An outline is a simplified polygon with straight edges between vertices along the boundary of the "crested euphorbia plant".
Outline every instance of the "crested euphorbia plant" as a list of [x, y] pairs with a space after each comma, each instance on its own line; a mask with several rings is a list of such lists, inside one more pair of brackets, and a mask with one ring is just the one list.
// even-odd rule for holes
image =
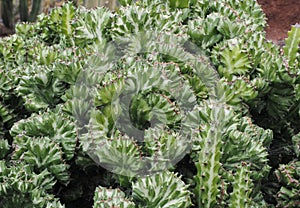
[[298, 25], [293, 26], [287, 38], [285, 47], [281, 48], [266, 40], [264, 29], [266, 25], [265, 16], [256, 1], [229, 0], [213, 1], [140, 0], [136, 1], [122, 1], [120, 7], [114, 13], [105, 8], [87, 9], [66, 4], [61, 8], [53, 9], [49, 15], [41, 15], [35, 24], [24, 23], [16, 25], [16, 34], [0, 40], [0, 207], [154, 207], [266, 207], [270, 206], [297, 207], [299, 203], [299, 125], [299, 100], [300, 96], [299, 63], [300, 30]]

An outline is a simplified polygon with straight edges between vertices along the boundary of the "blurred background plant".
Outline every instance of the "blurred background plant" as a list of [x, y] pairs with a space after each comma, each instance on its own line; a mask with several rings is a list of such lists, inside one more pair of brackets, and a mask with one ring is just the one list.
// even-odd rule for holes
[[1, 0], [0, 11], [1, 17], [4, 25], [8, 28], [13, 29], [16, 22], [20, 21], [23, 22], [34, 22], [36, 19], [38, 14], [43, 13], [48, 13], [55, 7], [60, 7], [63, 3], [68, 2], [73, 2], [77, 6], [82, 5], [88, 8], [93, 8], [99, 6], [105, 6], [111, 9], [115, 9], [118, 4], [116, 0]]

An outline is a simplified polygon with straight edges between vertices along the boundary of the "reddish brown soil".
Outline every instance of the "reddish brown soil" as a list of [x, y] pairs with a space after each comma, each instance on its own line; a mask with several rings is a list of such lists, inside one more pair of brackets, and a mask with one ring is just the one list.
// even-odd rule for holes
[[277, 41], [281, 41], [285, 39], [287, 37], [287, 33], [290, 29], [292, 27], [290, 26], [300, 22], [300, 0], [258, 0], [259, 4], [261, 4], [262, 7], [268, 19], [268, 23], [269, 27], [266, 28], [267, 36], [267, 38], [277, 42]]

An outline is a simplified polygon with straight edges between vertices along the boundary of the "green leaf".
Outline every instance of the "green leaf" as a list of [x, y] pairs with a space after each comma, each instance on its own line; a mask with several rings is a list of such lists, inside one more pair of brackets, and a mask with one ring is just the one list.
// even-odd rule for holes
[[300, 163], [298, 160], [294, 160], [287, 164], [281, 165], [275, 173], [278, 180], [282, 185], [276, 197], [278, 202], [278, 205], [282, 207], [297, 207], [300, 202], [300, 197], [299, 193], [300, 189], [300, 184], [299, 180], [300, 172]]
[[96, 163], [117, 174], [131, 177], [143, 172], [147, 167], [146, 162], [141, 159], [141, 151], [135, 140], [131, 139], [126, 136], [122, 136], [114, 135], [111, 139], [106, 138], [102, 138], [102, 143], [100, 138], [96, 140], [97, 144], [96, 146], [94, 142], [92, 145], [94, 146], [88, 148], [87, 152]]
[[44, 137], [45, 138], [32, 138], [24, 144], [20, 144], [17, 146], [13, 156], [13, 160], [23, 160], [27, 164], [29, 164], [35, 168], [37, 172], [41, 172], [47, 170], [58, 180], [63, 183], [67, 185], [70, 179], [70, 175], [68, 171], [69, 167], [65, 162], [60, 147], [48, 138]]
[[300, 39], [300, 26], [299, 24], [295, 24], [297, 25], [292, 26], [291, 31], [288, 32], [288, 37], [285, 42], [284, 51], [284, 55], [287, 57], [289, 66], [294, 66], [294, 61], [295, 63], [297, 53], [299, 49]]
[[225, 49], [220, 53], [221, 59], [221, 65], [219, 65], [218, 70], [221, 75], [227, 78], [228, 78], [230, 82], [232, 78], [232, 75], [242, 75], [247, 73], [251, 67], [251, 63], [246, 52], [244, 51], [238, 43], [235, 43], [235, 40], [231, 40], [231, 41]]
[[136, 207], [134, 203], [130, 200], [125, 197], [125, 193], [123, 192], [119, 189], [109, 189], [104, 187], [98, 186], [95, 191], [94, 198], [94, 203], [93, 208], [106, 208], [110, 207], [129, 208], [134, 208]]
[[132, 0], [119, 0], [119, 2], [122, 6], [126, 6], [131, 4]]
[[66, 4], [62, 7], [61, 25], [62, 33], [67, 37], [71, 37], [73, 34], [72, 22], [71, 22], [74, 17], [75, 13], [75, 7], [70, 3]]
[[97, 40], [101, 43], [105, 37], [105, 30], [109, 25], [110, 21], [109, 21], [113, 16], [110, 11], [106, 8], [102, 7], [101, 7], [91, 10], [86, 10], [82, 8], [82, 11], [80, 15], [78, 15], [78, 19], [76, 25], [75, 29], [74, 27], [75, 33], [76, 43], [79, 44], [87, 42], [91, 40]]
[[293, 147], [294, 145], [294, 150], [298, 158], [300, 158], [300, 133], [297, 134], [292, 137]]
[[184, 8], [188, 8], [189, 6], [189, 0], [169, 0], [170, 4], [171, 7], [174, 8], [180, 8], [180, 9]]
[[45, 169], [40, 171], [39, 173], [35, 173], [31, 164], [27, 164], [23, 162], [16, 161], [12, 164], [8, 165], [4, 161], [0, 161], [0, 193], [2, 197], [1, 200], [1, 206], [5, 208], [12, 208], [19, 207], [30, 208], [34, 207], [35, 208], [44, 207], [48, 207], [52, 204], [57, 206], [54, 207], [64, 208], [63, 207], [54, 196], [46, 192], [53, 190], [52, 189], [55, 184], [55, 180], [53, 176], [49, 171]]
[[62, 148], [64, 157], [66, 160], [70, 160], [73, 158], [77, 141], [77, 136], [75, 124], [73, 122], [70, 118], [61, 113], [50, 112], [46, 112], [38, 115], [33, 113], [32, 116], [27, 119], [21, 120], [15, 123], [10, 132], [13, 137], [15, 137], [15, 144], [22, 145], [32, 138], [39, 137], [47, 137], [53, 142], [58, 145]]
[[4, 158], [10, 149], [10, 146], [7, 140], [2, 139], [0, 135], [0, 160], [3, 159], [4, 159]]
[[166, 171], [153, 175], [147, 176], [142, 178], [138, 178], [136, 182], [133, 182], [132, 186], [133, 192], [133, 197], [137, 202], [140, 206], [144, 207], [153, 208], [161, 207], [162, 208], [177, 207], [186, 208], [191, 206], [190, 192], [188, 190], [188, 186], [175, 174], [171, 172]]

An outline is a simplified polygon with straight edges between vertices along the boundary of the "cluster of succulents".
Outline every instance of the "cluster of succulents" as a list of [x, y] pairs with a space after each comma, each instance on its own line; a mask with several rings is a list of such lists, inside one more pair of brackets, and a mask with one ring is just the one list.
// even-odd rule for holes
[[0, 39], [0, 207], [6, 207], [150, 207], [295, 207], [299, 206], [300, 104], [299, 54], [300, 30], [298, 25], [292, 27], [283, 49], [267, 40], [265, 34], [266, 18], [256, 0], [185, 0], [138, 0], [140, 1], [121, 1], [122, 6], [114, 12], [102, 7], [90, 10], [68, 3], [46, 15], [40, 15], [35, 23], [21, 23], [16, 26], [16, 34]]

